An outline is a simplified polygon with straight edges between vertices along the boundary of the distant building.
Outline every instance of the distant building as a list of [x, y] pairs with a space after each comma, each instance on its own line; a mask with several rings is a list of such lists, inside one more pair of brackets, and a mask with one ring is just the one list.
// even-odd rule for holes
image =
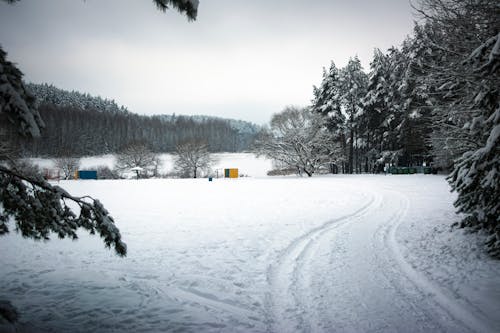
[[75, 178], [78, 179], [93, 179], [97, 180], [97, 171], [95, 170], [78, 170], [75, 174]]
[[224, 169], [224, 177], [227, 178], [237, 178], [239, 177], [238, 170], [237, 168], [231, 168], [227, 169]]

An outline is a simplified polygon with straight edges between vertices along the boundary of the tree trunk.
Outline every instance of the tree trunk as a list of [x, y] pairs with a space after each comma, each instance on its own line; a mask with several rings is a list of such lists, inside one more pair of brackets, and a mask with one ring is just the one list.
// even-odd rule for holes
[[349, 153], [348, 169], [348, 173], [351, 174], [353, 173], [354, 154], [354, 131], [351, 127], [350, 134]]

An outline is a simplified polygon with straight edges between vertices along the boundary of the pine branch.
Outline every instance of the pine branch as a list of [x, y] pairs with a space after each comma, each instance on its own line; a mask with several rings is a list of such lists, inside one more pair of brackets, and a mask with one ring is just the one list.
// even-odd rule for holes
[[[16, 230], [21, 232], [23, 236], [28, 238], [48, 240], [51, 232], [55, 233], [61, 238], [69, 237], [74, 239], [78, 238], [76, 232], [78, 228], [86, 229], [91, 234], [98, 232], [107, 247], [113, 247], [119, 256], [125, 256], [127, 251], [126, 244], [122, 242], [120, 233], [109, 213], [98, 200], [88, 196], [79, 197], [73, 196], [58, 186], [53, 186], [39, 176], [29, 176], [0, 165], [0, 201], [3, 206], [3, 211], [0, 211], [0, 235], [10, 232], [7, 225], [9, 216], [15, 219]], [[80, 211], [78, 217], [65, 202], [70, 201], [78, 205]]]

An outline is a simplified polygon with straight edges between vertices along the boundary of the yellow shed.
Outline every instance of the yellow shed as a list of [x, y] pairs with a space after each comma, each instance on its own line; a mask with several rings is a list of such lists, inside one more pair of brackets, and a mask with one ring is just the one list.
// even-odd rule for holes
[[225, 178], [238, 178], [238, 169], [236, 168], [230, 168], [228, 169], [224, 169], [224, 174]]

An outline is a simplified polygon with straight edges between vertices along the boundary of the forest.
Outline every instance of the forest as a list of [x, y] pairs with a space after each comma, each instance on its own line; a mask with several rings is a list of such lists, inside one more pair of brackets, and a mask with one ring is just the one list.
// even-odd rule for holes
[[244, 121], [205, 116], [160, 115], [156, 116], [144, 116], [133, 113], [123, 106], [119, 106], [115, 101], [89, 95], [74, 91], [69, 92], [46, 84], [26, 84], [27, 88], [34, 96], [39, 104], [38, 110], [45, 124], [45, 128], [40, 138], [36, 140], [23, 140], [21, 151], [27, 156], [47, 156], [51, 157], [95, 155], [120, 152], [123, 148], [132, 143], [144, 143], [154, 152], [173, 152], [178, 145], [187, 141], [202, 141], [206, 143], [210, 152], [236, 152], [248, 149], [259, 129], [257, 125]]
[[[415, 24], [413, 34], [405, 39], [399, 47], [392, 47], [385, 51], [375, 48], [369, 69], [365, 71], [358, 56], [351, 57], [344, 67], [338, 68], [334, 61], [323, 72], [322, 83], [313, 87], [313, 100], [301, 115], [298, 107], [289, 107], [272, 117], [269, 130], [260, 138], [258, 146], [261, 153], [309, 174], [310, 165], [321, 161], [326, 170], [333, 169], [327, 165], [335, 164], [333, 171], [345, 173], [368, 173], [379, 172], [389, 165], [407, 167], [429, 165], [444, 172], [452, 171], [472, 157], [479, 158], [479, 151], [488, 169], [489, 180], [497, 174], [493, 161], [498, 156], [499, 96], [500, 19], [498, 3], [494, 1], [429, 1], [421, 1], [421, 7], [415, 8], [419, 21]], [[282, 149], [280, 158], [275, 153]], [[297, 166], [297, 155], [300, 159]]]

